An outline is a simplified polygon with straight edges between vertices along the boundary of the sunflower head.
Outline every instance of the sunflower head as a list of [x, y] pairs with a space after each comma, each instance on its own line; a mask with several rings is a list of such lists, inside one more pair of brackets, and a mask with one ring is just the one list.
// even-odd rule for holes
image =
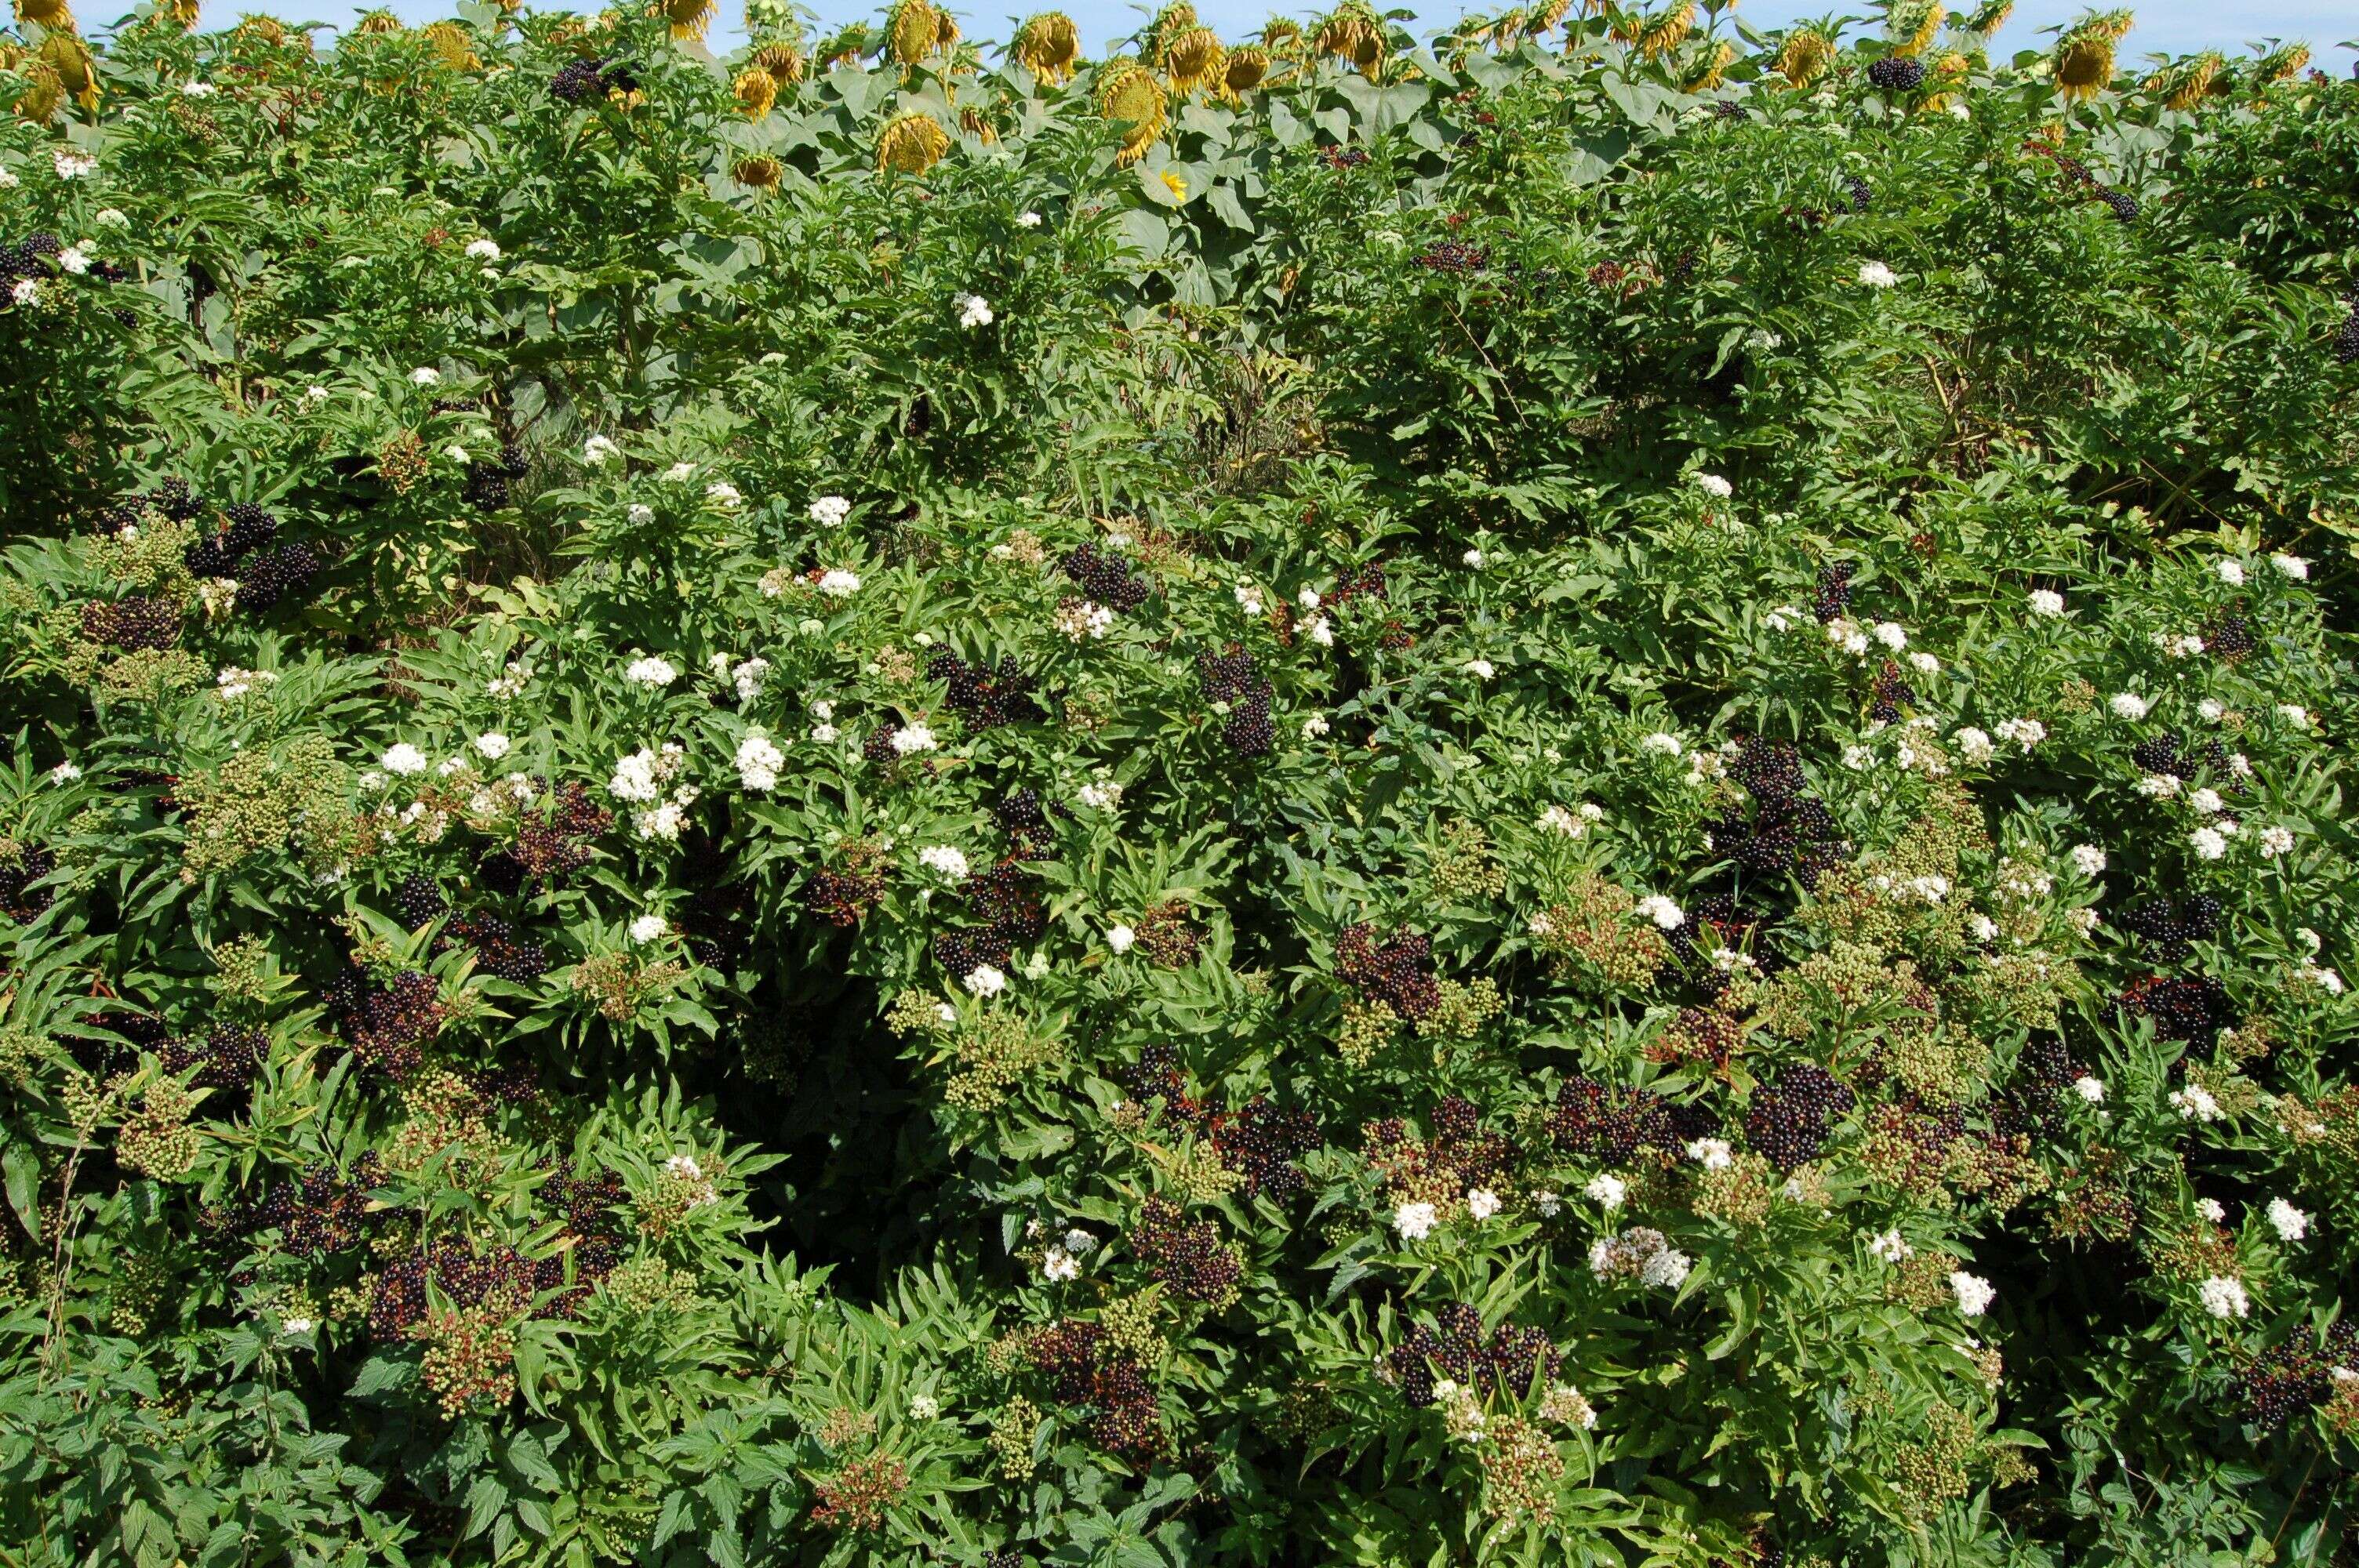
[[183, 32], [193, 30], [199, 20], [199, 0], [162, 0], [152, 15], [158, 20], [177, 27]]
[[1167, 169], [1160, 172], [1158, 178], [1176, 201], [1185, 201], [1188, 192], [1188, 184], [1184, 177], [1173, 171]]
[[45, 124], [52, 118], [64, 100], [64, 90], [58, 70], [46, 60], [36, 60], [22, 67], [26, 81], [13, 106], [15, 114], [35, 124]]
[[767, 115], [774, 106], [777, 92], [777, 81], [768, 71], [755, 64], [739, 72], [732, 82], [732, 89], [741, 114], [753, 120], [759, 120]]
[[1682, 78], [1681, 90], [1690, 93], [1715, 91], [1722, 85], [1723, 72], [1735, 58], [1735, 48], [1725, 40], [1706, 43], [1701, 57]]
[[1815, 28], [1805, 27], [1788, 34], [1771, 68], [1793, 88], [1807, 89], [1825, 71], [1832, 57], [1832, 44], [1826, 35]]
[[2114, 69], [2114, 38], [2103, 28], [2083, 24], [2064, 35], [2059, 41], [2054, 57], [2054, 79], [2068, 100], [2078, 102], [2092, 98], [2111, 81]]
[[737, 159], [732, 166], [732, 178], [741, 186], [750, 189], [766, 192], [776, 189], [783, 177], [783, 166], [777, 158], [761, 155], [750, 155]]
[[886, 52], [895, 62], [905, 67], [914, 66], [936, 47], [941, 18], [929, 0], [896, 0], [886, 17]]
[[1161, 135], [1167, 122], [1164, 87], [1145, 67], [1132, 60], [1114, 64], [1099, 77], [1098, 105], [1102, 118], [1123, 125], [1123, 141], [1117, 162], [1125, 166], [1136, 163]]
[[1649, 59], [1661, 59], [1672, 53], [1687, 41], [1692, 31], [1696, 5], [1693, 0], [1680, 0], [1661, 16], [1647, 21], [1635, 40], [1641, 56]]
[[717, 7], [714, 0], [655, 0], [653, 10], [666, 18], [671, 38], [676, 40], [701, 40], [706, 37]]
[[1302, 27], [1290, 18], [1274, 18], [1266, 25], [1261, 40], [1262, 46], [1273, 58], [1289, 59], [1299, 58], [1305, 47], [1305, 36]]
[[961, 124], [962, 132], [973, 136], [985, 145], [992, 145], [999, 140], [998, 131], [982, 108], [971, 105], [961, 109]]
[[807, 70], [807, 62], [799, 49], [793, 43], [781, 40], [764, 44], [754, 52], [753, 63], [769, 75], [780, 89], [803, 81]]
[[2254, 64], [2255, 86], [2265, 88], [2288, 80], [2309, 63], [2310, 53], [2309, 48], [2299, 41], [2281, 45], [2264, 55]]
[[1387, 48], [1383, 24], [1364, 0], [1345, 0], [1321, 20], [1312, 41], [1317, 51], [1348, 62], [1364, 76], [1374, 78], [1382, 66]]
[[2217, 51], [2206, 51], [2158, 73], [2147, 83], [2147, 90], [2163, 96], [2167, 108], [2183, 112], [2192, 109], [2208, 96], [2225, 60]]
[[473, 49], [473, 38], [463, 27], [454, 21], [443, 20], [429, 24], [421, 33], [440, 62], [451, 70], [461, 72], [471, 71], [481, 69], [481, 60]]
[[2012, 14], [2014, 0], [1984, 0], [1968, 15], [1962, 25], [1963, 30], [1986, 38], [2002, 27]]
[[1233, 103], [1240, 103], [1244, 94], [1259, 87], [1270, 69], [1271, 58], [1267, 50], [1257, 45], [1245, 45], [1228, 51], [1220, 91], [1223, 97]]
[[1541, 4], [1532, 7], [1527, 15], [1524, 29], [1525, 36], [1536, 38], [1560, 27], [1572, 8], [1572, 0], [1542, 0]]
[[888, 124], [878, 139], [877, 166], [880, 172], [889, 169], [914, 176], [926, 173], [947, 153], [950, 144], [949, 135], [931, 115], [922, 113], [905, 114]]
[[1145, 30], [1143, 37], [1145, 51], [1149, 58], [1160, 58], [1176, 36], [1198, 26], [1197, 13], [1189, 0], [1171, 0], [1158, 10]]
[[1898, 0], [1887, 11], [1887, 35], [1890, 40], [1889, 54], [1905, 57], [1919, 55], [1933, 43], [1947, 15], [1945, 8], [1938, 0]]
[[[54, 76], [61, 92], [85, 110], [95, 109], [101, 96], [94, 59], [86, 42], [76, 33], [62, 30], [49, 32], [41, 43], [38, 57]], [[47, 119], [47, 114], [26, 117]]]
[[1015, 38], [1015, 57], [1038, 81], [1053, 85], [1069, 80], [1080, 53], [1080, 38], [1077, 26], [1069, 16], [1058, 10], [1035, 14], [1022, 24]]
[[371, 11], [362, 16], [355, 25], [354, 31], [363, 36], [397, 36], [408, 30], [398, 17], [389, 11], [379, 9]]
[[74, 22], [65, 0], [14, 0], [15, 16], [19, 23], [35, 25], [46, 30], [70, 31], [74, 29]]
[[1169, 40], [1164, 49], [1164, 62], [1174, 90], [1184, 93], [1221, 81], [1225, 71], [1226, 51], [1213, 29], [1201, 26], [1185, 30]]

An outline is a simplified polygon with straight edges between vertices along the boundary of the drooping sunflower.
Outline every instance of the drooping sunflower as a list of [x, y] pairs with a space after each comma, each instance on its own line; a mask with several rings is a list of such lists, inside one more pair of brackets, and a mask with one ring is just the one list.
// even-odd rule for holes
[[769, 75], [779, 89], [800, 82], [807, 73], [808, 62], [797, 44], [781, 40], [763, 44], [754, 53], [753, 63]]
[[397, 36], [407, 31], [406, 26], [391, 12], [378, 8], [363, 16], [355, 25], [354, 31], [363, 36]]
[[2012, 14], [2014, 0], [1984, 0], [1962, 23], [1962, 30], [1986, 38], [2002, 27]]
[[1261, 39], [1262, 47], [1275, 58], [1285, 59], [1299, 58], [1305, 47], [1305, 36], [1302, 27], [1290, 18], [1274, 18], [1266, 25]]
[[1661, 16], [1646, 21], [1635, 41], [1638, 52], [1647, 59], [1658, 59], [1671, 54], [1686, 42], [1692, 32], [1696, 5], [1693, 0], [1681, 0]]
[[970, 105], [961, 109], [961, 123], [962, 131], [973, 136], [985, 145], [992, 145], [999, 141], [999, 132], [984, 110], [976, 106]]
[[777, 189], [783, 177], [783, 166], [778, 159], [764, 155], [750, 155], [737, 159], [732, 166], [732, 177], [740, 185], [751, 189], [766, 192]]
[[1529, 11], [1525, 27], [1525, 36], [1537, 38], [1560, 27], [1572, 8], [1572, 0], [1544, 0]]
[[1014, 50], [1016, 59], [1040, 82], [1055, 86], [1070, 79], [1080, 54], [1080, 38], [1077, 26], [1070, 16], [1057, 10], [1035, 14], [1022, 24], [1016, 37]]
[[162, 0], [152, 15], [157, 21], [169, 24], [184, 33], [192, 30], [198, 23], [200, 8], [198, 0]]
[[1157, 13], [1142, 34], [1142, 54], [1149, 60], [1162, 60], [1170, 40], [1199, 25], [1197, 14], [1190, 0], [1169, 0]]
[[2148, 79], [2147, 90], [2163, 97], [2168, 109], [2183, 112], [2192, 109], [2209, 95], [2225, 60], [2217, 51], [2204, 51]]
[[740, 71], [733, 81], [732, 89], [741, 113], [748, 118], [758, 121], [767, 115], [775, 105], [778, 86], [777, 81], [768, 71], [758, 65], [752, 65]]
[[1232, 105], [1241, 105], [1245, 94], [1259, 88], [1269, 70], [1272, 59], [1267, 50], [1257, 45], [1244, 45], [1229, 51], [1218, 95]]
[[1724, 71], [1736, 57], [1735, 48], [1725, 40], [1706, 43], [1701, 55], [1682, 78], [1681, 90], [1690, 93], [1715, 91], [1722, 85]]
[[1908, 58], [1919, 55], [1933, 43], [1947, 16], [1945, 7], [1936, 0], [1899, 0], [1887, 12], [1887, 33], [1890, 39], [1889, 54]]
[[14, 13], [19, 24], [32, 24], [48, 30], [71, 31], [76, 27], [65, 0], [14, 0]]
[[941, 18], [929, 0], [897, 0], [887, 14], [886, 27], [887, 55], [897, 63], [907, 68], [918, 64], [936, 47]]
[[61, 91], [85, 110], [95, 110], [102, 95], [96, 71], [94, 59], [86, 42], [77, 33], [60, 30], [49, 32], [41, 43], [38, 58], [52, 71]]
[[2053, 56], [2055, 81], [2069, 101], [2087, 101], [2110, 83], [2114, 74], [2115, 60], [2114, 46], [2130, 27], [2130, 13], [2122, 11], [2088, 16], [2060, 37]]
[[714, 0], [656, 0], [655, 11], [666, 17], [671, 38], [676, 40], [702, 39], [706, 36], [717, 8]]
[[1184, 93], [1220, 81], [1225, 72], [1226, 50], [1213, 29], [1200, 26], [1180, 33], [1164, 47], [1164, 66], [1175, 91]]
[[1373, 79], [1383, 66], [1387, 46], [1383, 24], [1364, 0], [1345, 0], [1321, 20], [1312, 41], [1317, 51], [1346, 61], [1365, 76]]
[[878, 137], [877, 166], [880, 172], [890, 169], [911, 175], [921, 175], [932, 168], [949, 151], [950, 137], [931, 114], [909, 112], [892, 121]]
[[1928, 78], [1930, 90], [1920, 99], [1918, 113], [1930, 114], [1946, 111], [1955, 96], [1954, 90], [1963, 82], [1973, 64], [1973, 57], [1958, 49], [1951, 48], [1939, 56], [1929, 68]]
[[1825, 71], [1833, 55], [1832, 42], [1817, 28], [1805, 27], [1788, 34], [1771, 68], [1794, 89], [1808, 89]]
[[465, 28], [456, 22], [443, 20], [429, 24], [422, 31], [422, 35], [441, 64], [453, 71], [465, 72], [481, 69], [481, 59], [473, 50], [472, 38]]
[[14, 114], [35, 124], [45, 124], [54, 116], [64, 99], [64, 90], [58, 72], [47, 60], [36, 60], [22, 67], [26, 81], [13, 106]]
[[1165, 89], [1148, 70], [1134, 60], [1109, 65], [1098, 80], [1098, 108], [1103, 119], [1123, 125], [1123, 140], [1116, 164], [1125, 166], [1136, 163], [1161, 136], [1168, 122]]
[[853, 22], [824, 40], [815, 50], [816, 55], [830, 68], [855, 63], [877, 49], [877, 42], [866, 25]]
[[2309, 63], [2310, 53], [2309, 47], [2298, 41], [2280, 45], [2260, 57], [2252, 67], [2256, 88], [2265, 88], [2288, 80]]

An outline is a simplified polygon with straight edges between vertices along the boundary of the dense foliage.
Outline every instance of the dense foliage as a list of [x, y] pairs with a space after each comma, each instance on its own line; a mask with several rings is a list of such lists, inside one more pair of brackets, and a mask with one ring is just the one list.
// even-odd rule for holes
[[2083, 17], [2042, 52], [1990, 59], [2000, 6], [1753, 36], [1716, 14], [1514, 12], [1419, 43], [1360, 5], [1232, 47], [1176, 5], [1103, 63], [1051, 13], [984, 51], [923, 0], [825, 40], [760, 7], [737, 58], [703, 51], [701, 11], [365, 19], [331, 50], [273, 20], [200, 37], [167, 6], [89, 42], [58, 0], [22, 0], [0, 64], [0, 602], [10, 627], [0, 693], [0, 1558], [21, 1563], [524, 1563], [2131, 1564], [2353, 1561], [2359, 1492], [2359, 1065], [2344, 983], [2359, 924], [2345, 779], [2359, 442], [2359, 94], [2291, 49], [2125, 68], [2122, 14]]

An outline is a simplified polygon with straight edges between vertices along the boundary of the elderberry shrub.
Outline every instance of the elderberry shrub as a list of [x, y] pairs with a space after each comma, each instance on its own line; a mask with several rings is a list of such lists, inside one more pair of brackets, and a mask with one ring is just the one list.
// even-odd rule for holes
[[1781, 1172], [1788, 1172], [1819, 1157], [1832, 1123], [1849, 1114], [1856, 1103], [1855, 1093], [1817, 1065], [1806, 1063], [1788, 1067], [1773, 1082], [1755, 1088], [1744, 1122], [1747, 1142]]

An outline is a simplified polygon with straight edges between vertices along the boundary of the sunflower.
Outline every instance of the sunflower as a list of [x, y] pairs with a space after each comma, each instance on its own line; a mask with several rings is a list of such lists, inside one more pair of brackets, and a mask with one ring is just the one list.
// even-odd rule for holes
[[1175, 201], [1185, 201], [1189, 188], [1185, 178], [1170, 170], [1167, 169], [1159, 172], [1158, 178], [1172, 197]]
[[753, 63], [767, 73], [780, 89], [802, 81], [807, 70], [807, 62], [799, 49], [792, 42], [774, 41], [757, 48], [753, 57]]
[[877, 42], [865, 24], [854, 23], [847, 26], [827, 38], [817, 49], [814, 53], [830, 67], [856, 63], [877, 49]]
[[1322, 20], [1312, 42], [1318, 51], [1349, 62], [1365, 77], [1374, 78], [1381, 68], [1386, 53], [1386, 41], [1382, 22], [1364, 0], [1346, 0]]
[[1962, 25], [1963, 30], [1984, 37], [1995, 33], [2006, 21], [2012, 14], [2014, 0], [1984, 0], [1969, 15]]
[[20, 68], [25, 75], [26, 84], [13, 105], [14, 114], [34, 124], [45, 124], [56, 114], [64, 98], [63, 87], [57, 70], [46, 60], [36, 60]]
[[54, 76], [60, 91], [86, 110], [95, 109], [102, 96], [95, 69], [95, 61], [88, 46], [77, 33], [52, 30], [44, 39], [38, 54]]
[[1103, 119], [1124, 125], [1118, 165], [1126, 166], [1137, 162], [1162, 135], [1167, 123], [1165, 91], [1150, 71], [1133, 60], [1110, 65], [1098, 81], [1098, 107]]
[[1272, 59], [1267, 50], [1256, 45], [1244, 45], [1229, 51], [1218, 95], [1233, 105], [1241, 105], [1245, 94], [1258, 88], [1268, 72]]
[[1175, 91], [1184, 93], [1223, 79], [1225, 71], [1226, 51], [1216, 34], [1211, 27], [1196, 27], [1178, 35], [1164, 49], [1164, 65]]
[[192, 30], [198, 23], [200, 7], [197, 0], [163, 0], [153, 14], [158, 20], [167, 21], [184, 32]]
[[897, 0], [887, 14], [886, 26], [887, 54], [895, 62], [906, 67], [914, 66], [936, 47], [941, 18], [929, 0]]
[[669, 24], [670, 37], [676, 40], [701, 39], [706, 36], [716, 9], [715, 0], [656, 0], [655, 13], [664, 16]]
[[2306, 45], [2298, 42], [2281, 45], [2262, 56], [2253, 66], [2256, 88], [2265, 88], [2288, 80], [2309, 63], [2310, 52]]
[[1080, 54], [1079, 30], [1070, 16], [1059, 11], [1035, 13], [1022, 23], [1016, 33], [1012, 49], [1013, 57], [1041, 84], [1057, 85], [1070, 79]]
[[2068, 100], [2077, 102], [2092, 98], [2111, 81], [2115, 66], [2114, 45], [2127, 29], [2126, 13], [2117, 13], [2124, 20], [2117, 30], [2109, 16], [2092, 16], [2060, 37], [2053, 57], [2055, 80]]
[[880, 173], [889, 168], [909, 175], [923, 175], [947, 153], [950, 144], [949, 136], [933, 116], [920, 112], [902, 114], [887, 125], [878, 138], [877, 165]]
[[766, 70], [756, 64], [740, 71], [731, 85], [741, 113], [750, 119], [758, 121], [769, 114], [774, 106], [777, 92], [777, 81]]
[[429, 24], [422, 31], [422, 35], [441, 64], [453, 71], [463, 72], [480, 70], [482, 62], [473, 49], [471, 36], [459, 23], [444, 20]]
[[962, 131], [973, 136], [985, 145], [993, 145], [1000, 139], [996, 128], [980, 108], [969, 106], [961, 109], [961, 123]]
[[65, 0], [15, 0], [14, 9], [18, 23], [36, 25], [46, 30], [70, 31], [74, 29], [75, 24]]
[[1788, 34], [1771, 67], [1795, 89], [1808, 89], [1825, 70], [1833, 56], [1832, 43], [1824, 34], [1814, 28], [1806, 27]]
[[1635, 40], [1637, 50], [1645, 59], [1657, 59], [1669, 55], [1684, 44], [1692, 32], [1696, 6], [1693, 0], [1682, 0], [1661, 16], [1648, 20]]
[[1197, 14], [1189, 0], [1170, 0], [1156, 15], [1142, 34], [1143, 53], [1150, 59], [1161, 59], [1171, 39], [1199, 25]]
[[1724, 40], [1708, 44], [1693, 70], [1682, 79], [1681, 90], [1690, 93], [1716, 91], [1722, 84], [1723, 71], [1734, 60], [1736, 52], [1733, 45]]
[[776, 189], [783, 178], [783, 166], [777, 158], [761, 155], [749, 155], [736, 160], [732, 167], [732, 177], [739, 184], [748, 189], [765, 192]]
[[1936, 0], [1899, 0], [1887, 13], [1888, 36], [1892, 39], [1888, 53], [1901, 57], [1911, 57], [1920, 54], [1932, 44], [1946, 16], [1945, 8]]
[[1572, 0], [1545, 0], [1528, 13], [1524, 30], [1527, 37], [1536, 38], [1561, 26], [1571, 9]]
[[1303, 30], [1299, 24], [1288, 18], [1274, 18], [1266, 25], [1261, 39], [1262, 47], [1274, 58], [1290, 59], [1299, 58], [1303, 51], [1305, 41]]
[[362, 16], [355, 25], [354, 31], [363, 36], [399, 36], [407, 31], [405, 25], [391, 12], [380, 9], [371, 11]]

